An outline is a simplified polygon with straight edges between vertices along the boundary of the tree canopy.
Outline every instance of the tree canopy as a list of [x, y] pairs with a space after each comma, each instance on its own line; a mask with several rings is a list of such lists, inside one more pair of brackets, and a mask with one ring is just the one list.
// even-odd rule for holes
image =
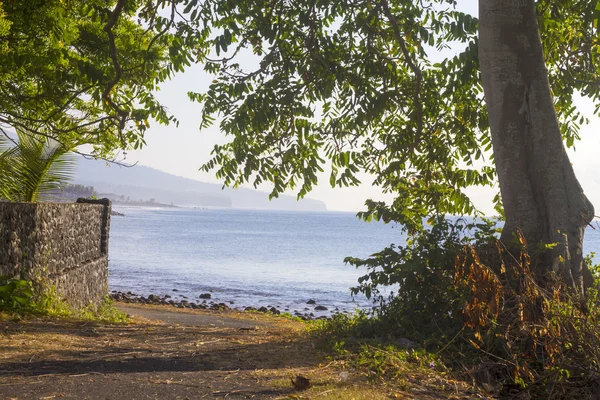
[[[154, 94], [159, 85], [194, 60], [195, 49], [201, 49], [202, 33], [190, 31], [190, 26], [175, 22], [175, 1], [119, 0], [69, 0], [34, 0], [30, 1], [8, 1], [0, 4], [0, 54], [3, 61], [0, 67], [0, 127], [18, 129], [25, 133], [46, 135], [63, 143], [92, 145], [94, 155], [109, 156], [117, 149], [139, 148], [145, 143], [143, 136], [152, 120], [164, 124], [177, 121], [157, 100]], [[189, 43], [184, 53], [183, 32]]]
[[[435, 213], [469, 214], [477, 211], [464, 191], [468, 186], [492, 186], [496, 178], [478, 55], [479, 18], [457, 10], [455, 1], [357, 0], [266, 1], [184, 0], [40, 1], [3, 3], [0, 15], [0, 53], [5, 61], [0, 68], [0, 123], [27, 132], [49, 136], [61, 142], [93, 145], [95, 155], [106, 156], [118, 149], [140, 148], [145, 142], [143, 135], [151, 122], [168, 123], [177, 121], [154, 97], [159, 84], [191, 64], [200, 61], [214, 78], [207, 93], [188, 93], [190, 98], [203, 104], [203, 128], [219, 120], [219, 127], [231, 140], [214, 148], [212, 159], [203, 166], [204, 171], [214, 170], [227, 185], [273, 183], [272, 197], [292, 188], [301, 198], [314, 187], [319, 173], [327, 170], [331, 186], [357, 185], [362, 171], [374, 177], [374, 184], [395, 195], [393, 203], [369, 202], [364, 218], [392, 219], [417, 228], [423, 216]], [[586, 118], [576, 109], [574, 98], [579, 94], [598, 101], [598, 7], [594, 2], [542, 0], [535, 3], [547, 68], [563, 139], [572, 147]], [[501, 198], [496, 196], [497, 207], [501, 211]]]
[[[456, 1], [359, 0], [269, 1], [263, 0], [199, 2], [188, 0], [188, 9], [197, 6], [203, 10], [193, 16], [213, 26], [212, 44], [216, 59], [208, 60], [205, 69], [216, 76], [207, 93], [189, 95], [203, 104], [203, 127], [210, 126], [218, 117], [220, 129], [230, 137], [230, 142], [214, 147], [212, 159], [202, 167], [207, 171], [213, 169], [228, 184], [273, 182], [273, 197], [288, 189], [296, 189], [301, 198], [315, 185], [319, 171], [328, 170], [332, 187], [359, 184], [359, 172], [364, 171], [374, 176], [376, 185], [396, 196], [391, 204], [369, 202], [365, 218], [381, 218], [418, 226], [423, 216], [435, 213], [467, 214], [477, 211], [463, 190], [467, 187], [492, 185], [495, 177], [488, 118], [483, 95], [478, 54], [478, 17], [455, 10]], [[578, 93], [597, 101], [599, 96], [598, 75], [598, 7], [593, 2], [572, 0], [563, 2], [549, 0], [536, 2], [540, 32], [545, 52], [547, 68], [563, 138], [568, 146], [573, 146], [586, 119], [577, 109], [574, 100]], [[254, 70], [238, 61], [250, 53], [257, 61]], [[439, 52], [449, 48], [461, 50], [441, 58]]]

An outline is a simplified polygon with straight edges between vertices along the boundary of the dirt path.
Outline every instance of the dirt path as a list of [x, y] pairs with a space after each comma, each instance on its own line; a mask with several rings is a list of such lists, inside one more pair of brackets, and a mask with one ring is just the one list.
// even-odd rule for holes
[[[180, 311], [157, 307], [118, 305], [122, 310], [136, 316], [132, 325], [107, 325], [50, 319], [28, 319], [16, 322], [8, 320], [0, 320], [0, 399], [125, 399], [272, 399], [387, 399], [391, 398], [422, 399], [447, 398], [464, 399], [462, 395], [443, 397], [429, 386], [419, 386], [409, 392], [400, 392], [396, 387], [385, 387], [369, 382], [340, 363], [326, 359], [315, 350], [314, 345], [304, 333], [304, 326], [300, 323], [251, 314]], [[290, 377], [299, 374], [310, 377], [314, 385], [307, 392], [297, 392], [291, 386]]]

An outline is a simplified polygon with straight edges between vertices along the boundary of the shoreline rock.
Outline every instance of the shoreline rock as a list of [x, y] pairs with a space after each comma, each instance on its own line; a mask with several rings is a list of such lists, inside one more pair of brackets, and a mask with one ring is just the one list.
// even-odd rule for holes
[[[113, 290], [109, 296], [112, 300], [126, 303], [152, 305], [160, 305], [171, 306], [175, 308], [201, 309], [205, 310], [222, 311], [258, 312], [276, 315], [280, 315], [284, 312], [288, 314], [303, 320], [330, 319], [339, 312], [333, 312], [331, 316], [322, 315], [317, 317], [306, 308], [305, 312], [295, 311], [291, 314], [288, 309], [282, 311], [276, 307], [272, 306], [262, 306], [258, 308], [252, 306], [232, 308], [223, 302], [217, 303], [213, 301], [207, 302], [212, 296], [208, 293], [199, 294], [199, 300], [189, 300], [181, 296], [182, 300], [175, 300], [169, 294], [161, 295], [151, 294], [144, 296], [133, 293], [131, 291], [123, 292]], [[320, 311], [325, 311], [329, 308], [318, 304], [313, 310]], [[178, 291], [176, 288], [172, 291]]]

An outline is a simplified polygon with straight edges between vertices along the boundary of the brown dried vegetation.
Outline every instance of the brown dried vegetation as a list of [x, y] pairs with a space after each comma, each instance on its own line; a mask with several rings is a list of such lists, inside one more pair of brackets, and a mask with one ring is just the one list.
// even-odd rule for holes
[[589, 289], [587, 299], [583, 300], [570, 294], [568, 290], [553, 273], [536, 273], [524, 239], [519, 232], [518, 237], [520, 249], [516, 255], [506, 249], [500, 242], [496, 242], [496, 250], [485, 249], [478, 251], [473, 247], [465, 247], [465, 251], [456, 258], [455, 269], [455, 283], [466, 287], [468, 299], [463, 310], [465, 329], [463, 336], [475, 349], [478, 368], [471, 369], [474, 378], [488, 388], [499, 390], [501, 397], [520, 399], [542, 398], [547, 399], [598, 399], [597, 394], [600, 389], [600, 328], [597, 323], [600, 313], [597, 287]]

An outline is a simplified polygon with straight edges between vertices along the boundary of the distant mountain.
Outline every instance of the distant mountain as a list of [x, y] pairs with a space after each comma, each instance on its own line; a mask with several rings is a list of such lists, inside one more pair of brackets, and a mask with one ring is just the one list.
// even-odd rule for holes
[[172, 204], [182, 206], [208, 206], [246, 208], [289, 210], [326, 211], [326, 204], [320, 201], [311, 199], [303, 199], [297, 202], [295, 197], [289, 196], [282, 196], [269, 202], [268, 193], [255, 190], [243, 188], [234, 189], [226, 188], [222, 191], [222, 186], [218, 184], [207, 183], [174, 175], [145, 166], [123, 167], [98, 160], [90, 160], [82, 158], [78, 159], [74, 183], [94, 187], [97, 193], [108, 193], [112, 198], [134, 201], [154, 199], [157, 203]]

